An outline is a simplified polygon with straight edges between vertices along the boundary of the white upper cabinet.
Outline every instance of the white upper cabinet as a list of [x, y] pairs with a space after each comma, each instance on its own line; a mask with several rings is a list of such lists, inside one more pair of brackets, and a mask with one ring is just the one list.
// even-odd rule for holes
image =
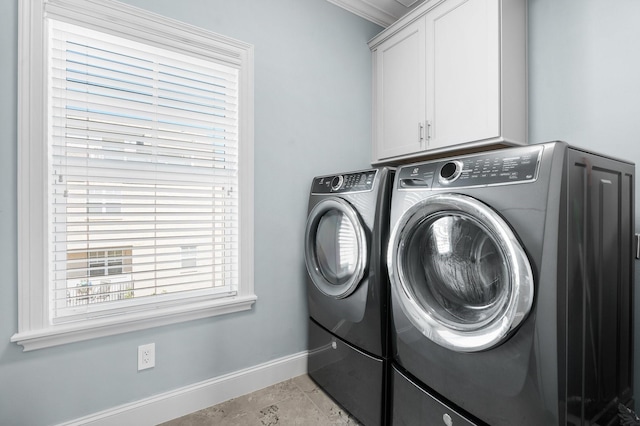
[[491, 145], [526, 144], [526, 0], [432, 0], [425, 3], [374, 38], [370, 43], [373, 54], [374, 74], [373, 115], [373, 163], [377, 164], [426, 157], [451, 150], [479, 150]]
[[425, 86], [426, 82], [425, 77], [425, 20], [420, 19], [403, 28], [396, 34], [379, 45], [374, 56], [375, 75], [378, 80], [373, 95], [374, 108], [384, 120], [374, 120], [375, 133], [379, 135], [378, 153], [381, 158], [389, 158], [411, 152], [416, 152], [426, 148], [424, 123], [426, 107]]

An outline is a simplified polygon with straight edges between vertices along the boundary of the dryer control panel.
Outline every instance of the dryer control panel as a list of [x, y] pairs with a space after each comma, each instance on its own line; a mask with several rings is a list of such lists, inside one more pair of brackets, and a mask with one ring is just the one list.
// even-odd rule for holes
[[448, 159], [415, 164], [401, 168], [398, 173], [398, 187], [402, 189], [418, 188], [431, 189], [437, 189], [497, 185], [511, 183], [522, 183], [536, 180], [543, 147], [539, 146], [530, 146], [499, 150]]
[[363, 171], [336, 175], [332, 175], [314, 178], [311, 193], [315, 194], [348, 193], [370, 191], [373, 189], [375, 178], [378, 170], [367, 170]]

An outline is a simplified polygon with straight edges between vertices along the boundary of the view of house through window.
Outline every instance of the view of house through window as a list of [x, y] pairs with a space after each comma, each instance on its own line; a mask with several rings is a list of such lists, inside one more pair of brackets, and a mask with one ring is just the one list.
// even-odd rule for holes
[[236, 68], [138, 43], [57, 21], [51, 21], [49, 61], [51, 73], [49, 102], [53, 116], [49, 129], [50, 157], [49, 183], [52, 317], [54, 321], [97, 310], [117, 308], [129, 303], [142, 303], [169, 295], [228, 294], [236, 290], [238, 275], [238, 86], [238, 73]]
[[131, 248], [68, 252], [67, 306], [74, 306], [125, 299], [133, 297], [133, 283], [131, 277]]

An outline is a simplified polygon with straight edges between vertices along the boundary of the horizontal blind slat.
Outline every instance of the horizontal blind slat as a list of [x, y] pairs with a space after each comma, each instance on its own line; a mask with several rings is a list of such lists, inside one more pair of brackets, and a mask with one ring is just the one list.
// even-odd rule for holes
[[[91, 252], [115, 249], [129, 250], [133, 254], [124, 256], [132, 259], [154, 257], [160, 254], [174, 252], [178, 249], [185, 246], [196, 246], [205, 248], [198, 250], [204, 250], [208, 247], [214, 247], [216, 256], [228, 257], [232, 256], [223, 250], [229, 250], [230, 254], [234, 246], [239, 243], [235, 237], [230, 241], [212, 242], [211, 239], [205, 240], [200, 240], [170, 241], [163, 244], [150, 245], [146, 245], [139, 244], [134, 247], [138, 249], [133, 253], [134, 245], [129, 242], [125, 241], [120, 245], [109, 245], [101, 246], [93, 245], [89, 247], [89, 243], [74, 245], [63, 252], [55, 252], [63, 256], [54, 260], [56, 262], [65, 262], [77, 259], [81, 256], [87, 257]], [[68, 260], [65, 255], [72, 255]]]
[[79, 132], [73, 135], [73, 143], [69, 143], [65, 146], [59, 145], [53, 145], [52, 156], [66, 157], [72, 155], [98, 158], [99, 153], [108, 152], [114, 159], [138, 156], [148, 159], [152, 156], [159, 159], [155, 162], [161, 162], [163, 157], [171, 158], [198, 159], [224, 161], [228, 159], [231, 163], [237, 159], [237, 150], [233, 147], [223, 148], [192, 143], [180, 143], [169, 141], [155, 141], [156, 145], [141, 143], [135, 143], [119, 140], [112, 140], [103, 139], [97, 142], [95, 138], [100, 135], [87, 132]]
[[69, 101], [64, 108], [59, 108], [54, 104], [54, 113], [58, 116], [74, 119], [79, 119], [105, 121], [111, 121], [124, 124], [128, 123], [145, 126], [155, 129], [173, 131], [180, 129], [208, 134], [212, 132], [218, 132], [232, 130], [229, 126], [233, 127], [236, 123], [235, 117], [228, 117], [213, 115], [202, 117], [190, 111], [179, 110], [175, 109], [171, 110], [154, 105], [149, 106], [141, 105], [134, 108], [128, 108], [123, 103], [113, 104], [87, 104]]
[[168, 91], [164, 93], [162, 89], [139, 84], [133, 81], [111, 79], [104, 75], [95, 75], [79, 74], [77, 79], [66, 74], [65, 79], [53, 77], [53, 100], [55, 104], [62, 105], [66, 102], [70, 101], [91, 103], [101, 105], [109, 105], [116, 102], [122, 106], [129, 105], [132, 110], [138, 110], [151, 107], [168, 109], [167, 115], [172, 115], [182, 110], [207, 113], [214, 117], [219, 116], [237, 117], [237, 101], [236, 94], [228, 92], [221, 92], [214, 95], [207, 92], [189, 92]]

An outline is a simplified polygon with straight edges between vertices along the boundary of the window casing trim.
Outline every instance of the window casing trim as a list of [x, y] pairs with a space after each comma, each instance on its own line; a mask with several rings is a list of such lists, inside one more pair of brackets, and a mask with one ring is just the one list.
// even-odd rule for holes
[[[10, 340], [23, 346], [25, 351], [137, 330], [250, 309], [256, 299], [253, 287], [253, 171], [253, 46], [186, 24], [111, 0], [33, 0], [19, 3], [18, 128], [18, 281], [18, 332]], [[85, 320], [79, 323], [52, 325], [49, 320], [47, 219], [48, 209], [46, 201], [48, 160], [47, 143], [48, 114], [47, 107], [47, 35], [45, 21], [48, 17], [83, 25], [104, 32], [123, 35], [139, 41], [190, 54], [236, 67], [239, 71], [240, 90], [239, 137], [242, 142], [239, 147], [239, 158], [242, 165], [238, 176], [241, 192], [239, 201], [241, 229], [239, 255], [240, 261], [238, 293], [234, 296], [219, 298], [212, 297], [160, 304], [154, 309], [132, 312], [111, 317]]]
[[40, 349], [64, 344], [140, 330], [219, 315], [247, 310], [251, 308], [257, 298], [254, 294], [247, 296], [235, 296], [231, 298], [209, 300], [173, 306], [164, 308], [162, 313], [147, 311], [134, 312], [113, 317], [105, 317], [84, 323], [71, 323], [58, 325], [38, 330], [32, 330], [18, 333], [13, 336], [11, 341], [23, 346], [25, 351]]

